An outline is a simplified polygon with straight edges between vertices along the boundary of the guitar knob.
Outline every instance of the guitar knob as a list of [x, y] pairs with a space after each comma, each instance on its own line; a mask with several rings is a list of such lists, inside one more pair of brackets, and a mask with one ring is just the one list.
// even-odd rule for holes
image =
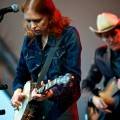
[[43, 120], [47, 119], [46, 118], [43, 114], [42, 119]]

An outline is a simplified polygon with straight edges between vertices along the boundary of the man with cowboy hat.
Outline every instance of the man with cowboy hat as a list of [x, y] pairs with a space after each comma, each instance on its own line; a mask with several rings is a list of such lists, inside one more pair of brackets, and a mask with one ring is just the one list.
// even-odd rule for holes
[[[96, 49], [94, 58], [94, 62], [91, 66], [91, 67], [87, 76], [82, 82], [81, 86], [82, 90], [82, 96], [83, 94], [84, 98], [88, 98], [88, 119], [91, 120], [112, 120], [120, 116], [120, 91], [117, 89], [120, 88], [119, 84], [120, 72], [120, 19], [114, 14], [105, 12], [100, 14], [97, 17], [97, 29], [95, 29], [92, 27], [90, 27], [90, 30], [94, 33], [107, 44]], [[101, 81], [104, 80], [103, 83], [103, 92], [100, 88], [99, 90], [96, 85]]]

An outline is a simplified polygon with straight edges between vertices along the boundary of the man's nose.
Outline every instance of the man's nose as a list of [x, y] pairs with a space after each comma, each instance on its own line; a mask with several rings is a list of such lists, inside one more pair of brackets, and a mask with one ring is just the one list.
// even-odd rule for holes
[[114, 41], [114, 38], [111, 36], [109, 36], [108, 40], [110, 43]]

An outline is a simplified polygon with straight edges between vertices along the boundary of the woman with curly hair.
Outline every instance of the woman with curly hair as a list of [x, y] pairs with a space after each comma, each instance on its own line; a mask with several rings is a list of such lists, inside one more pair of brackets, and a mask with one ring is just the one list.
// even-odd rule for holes
[[[64, 17], [60, 12], [55, 6], [52, 0], [25, 0], [25, 1], [21, 8], [24, 15], [25, 23], [25, 29], [26, 33], [21, 51], [19, 62], [17, 66], [16, 72], [16, 76], [13, 83], [13, 87], [14, 93], [11, 100], [13, 106], [18, 108], [25, 98], [25, 95], [23, 91], [24, 84], [28, 81], [31, 80], [35, 82], [37, 81], [39, 72], [41, 71], [44, 64], [47, 58], [49, 52], [51, 48], [56, 46], [56, 44], [60, 39], [60, 43], [58, 47], [53, 56], [52, 61], [46, 74], [41, 82], [41, 87], [48, 83], [60, 76], [64, 76], [68, 72], [75, 79], [66, 85], [62, 84], [62, 85], [57, 84], [52, 87], [44, 93], [40, 94], [37, 91], [35, 87], [31, 93], [31, 97], [34, 102], [30, 108], [32, 112], [30, 120], [43, 120], [41, 119], [50, 120], [57, 120], [58, 118], [62, 120], [78, 120], [78, 114], [77, 109], [76, 102], [80, 95], [80, 91], [81, 69], [80, 70], [81, 62], [81, 47], [79, 35], [75, 27], [70, 26], [70, 21], [68, 17]], [[42, 107], [42, 102], [47, 100], [53, 103], [52, 108], [46, 105], [49, 110], [46, 115], [40, 113], [46, 109]]]

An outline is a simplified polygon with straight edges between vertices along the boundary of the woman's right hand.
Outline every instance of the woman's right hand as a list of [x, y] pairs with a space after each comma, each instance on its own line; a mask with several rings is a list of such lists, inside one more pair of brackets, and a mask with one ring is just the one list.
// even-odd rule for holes
[[17, 89], [14, 93], [12, 97], [11, 102], [13, 107], [18, 108], [21, 104], [25, 97], [25, 96], [22, 91], [22, 89]]

